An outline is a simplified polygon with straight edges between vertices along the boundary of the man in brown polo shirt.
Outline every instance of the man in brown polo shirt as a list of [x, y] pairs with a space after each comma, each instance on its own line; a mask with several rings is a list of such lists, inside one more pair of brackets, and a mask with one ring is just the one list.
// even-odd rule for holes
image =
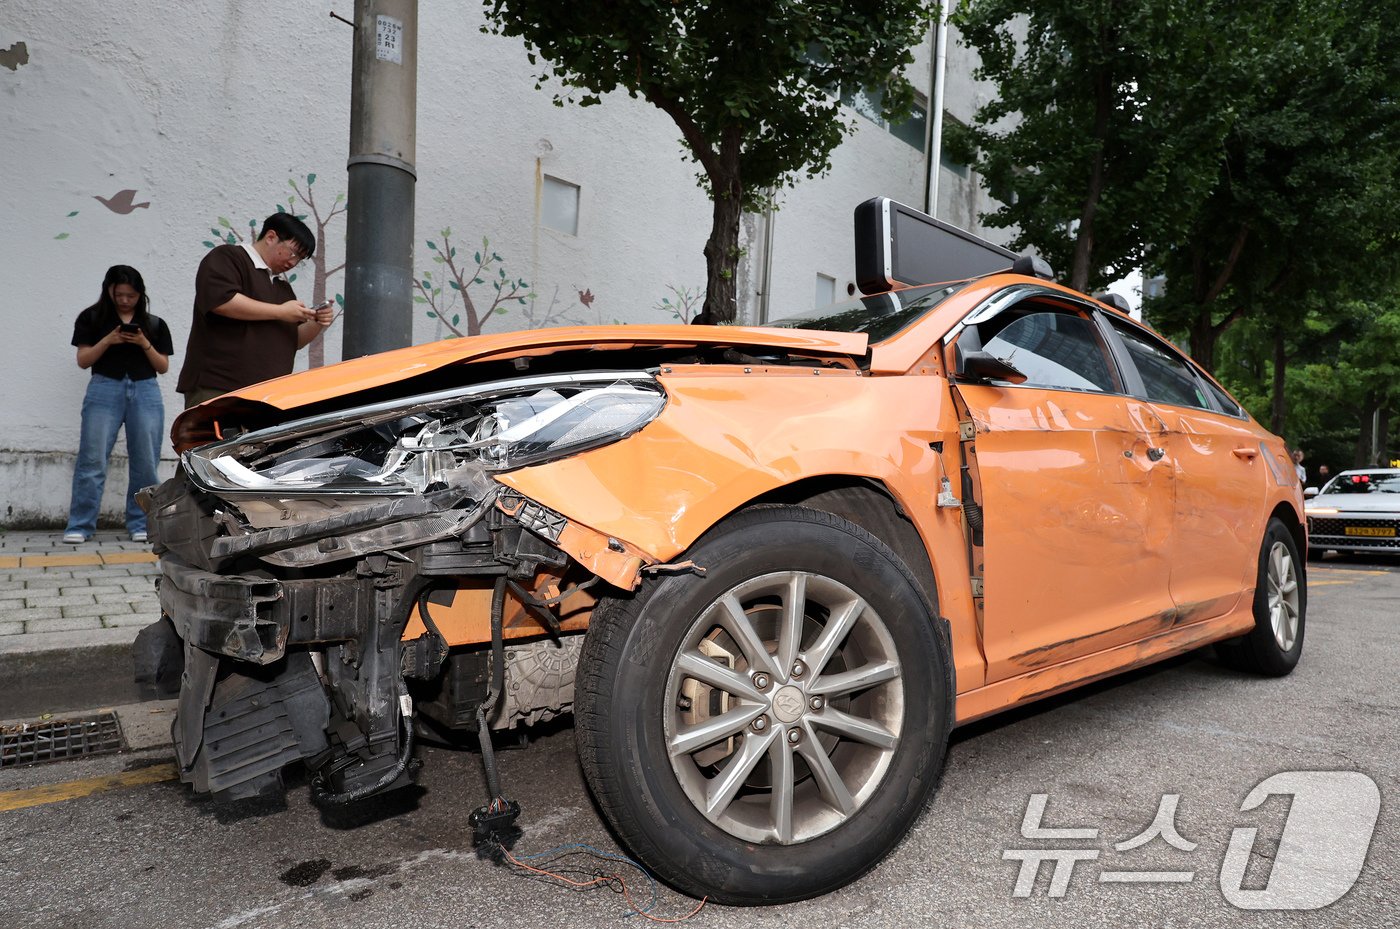
[[193, 323], [176, 389], [184, 395], [186, 408], [241, 387], [291, 373], [296, 353], [332, 322], [333, 312], [330, 306], [314, 312], [300, 301], [283, 275], [315, 251], [316, 239], [304, 223], [286, 212], [268, 216], [255, 243], [217, 246], [202, 259], [197, 273]]

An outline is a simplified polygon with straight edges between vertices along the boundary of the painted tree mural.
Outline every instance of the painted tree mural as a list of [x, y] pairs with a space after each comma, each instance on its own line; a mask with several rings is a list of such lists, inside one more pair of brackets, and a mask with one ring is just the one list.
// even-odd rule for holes
[[[458, 251], [452, 240], [452, 231], [450, 227], [440, 230], [441, 247], [435, 240], [426, 240], [426, 246], [433, 253], [431, 261], [440, 266], [436, 276], [430, 271], [422, 271], [413, 284], [418, 291], [413, 301], [429, 306], [426, 316], [440, 321], [455, 337], [480, 335], [485, 322], [493, 316], [507, 313], [512, 303], [524, 305], [535, 298], [529, 284], [522, 279], [513, 279], [506, 274], [500, 255], [491, 250], [488, 237], [482, 237], [480, 250], [474, 252], [470, 260], [458, 260]], [[492, 291], [473, 298], [473, 288]]]

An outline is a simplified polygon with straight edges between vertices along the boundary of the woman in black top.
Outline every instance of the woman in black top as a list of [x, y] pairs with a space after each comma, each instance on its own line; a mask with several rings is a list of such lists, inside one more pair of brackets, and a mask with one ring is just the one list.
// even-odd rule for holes
[[126, 525], [132, 541], [144, 542], [147, 538], [146, 515], [134, 499], [138, 489], [157, 483], [157, 468], [163, 432], [164, 412], [157, 376], [166, 372], [173, 349], [168, 326], [150, 312], [144, 282], [137, 269], [119, 264], [108, 269], [98, 301], [78, 315], [71, 344], [77, 347], [77, 366], [93, 370], [83, 403], [80, 444], [73, 480], [69, 520], [62, 540], [78, 544], [90, 538], [95, 530], [110, 455], [120, 428], [125, 426], [130, 476], [126, 498]]

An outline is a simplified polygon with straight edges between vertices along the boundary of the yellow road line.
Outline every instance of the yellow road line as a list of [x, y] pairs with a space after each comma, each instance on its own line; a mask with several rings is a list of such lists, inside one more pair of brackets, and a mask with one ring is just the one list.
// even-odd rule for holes
[[1319, 573], [1350, 574], [1372, 576], [1379, 576], [1394, 573], [1389, 571], [1341, 568], [1330, 568], [1324, 567], [1312, 566], [1308, 569], [1310, 573]]
[[109, 790], [174, 780], [179, 776], [174, 764], [160, 764], [106, 776], [102, 776], [25, 789], [0, 792], [0, 812], [4, 812], [61, 802], [86, 796]]
[[1347, 580], [1324, 580], [1322, 581], [1309, 581], [1307, 585], [1309, 588], [1322, 586], [1349, 585], [1359, 583], [1359, 581]]

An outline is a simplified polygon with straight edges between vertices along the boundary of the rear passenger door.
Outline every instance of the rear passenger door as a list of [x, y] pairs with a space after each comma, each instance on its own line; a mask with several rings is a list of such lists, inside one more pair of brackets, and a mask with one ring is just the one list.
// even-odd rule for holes
[[1166, 434], [1165, 457], [1173, 469], [1175, 488], [1175, 513], [1169, 585], [1180, 625], [1228, 614], [1255, 583], [1258, 553], [1264, 528], [1268, 465], [1258, 438], [1239, 406], [1174, 347], [1128, 320], [1104, 314], [1127, 362], [1122, 366], [1131, 392], [1151, 402]]

